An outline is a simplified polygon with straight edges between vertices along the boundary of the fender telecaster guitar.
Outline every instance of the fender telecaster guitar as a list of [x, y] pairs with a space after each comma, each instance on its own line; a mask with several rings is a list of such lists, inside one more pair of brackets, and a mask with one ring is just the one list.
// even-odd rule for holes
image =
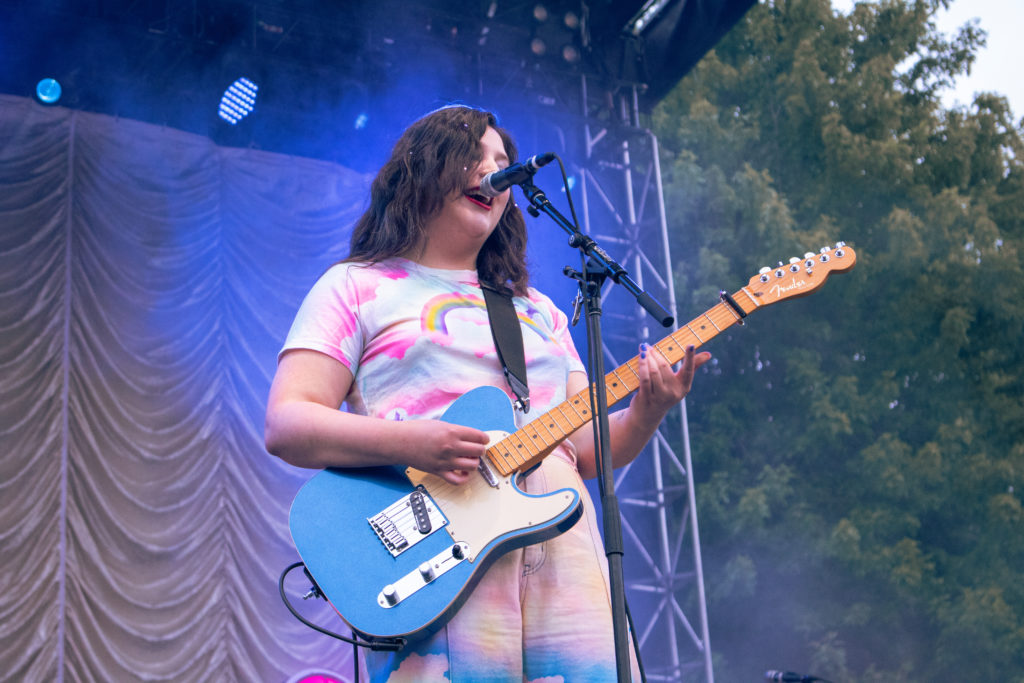
[[[326, 598], [355, 632], [370, 640], [414, 639], [436, 631], [457, 611], [492, 561], [510, 550], [549, 539], [570, 528], [583, 514], [579, 492], [569, 489], [531, 496], [518, 489], [516, 476], [540, 462], [560, 442], [592, 418], [588, 390], [580, 392], [516, 431], [511, 403], [502, 389], [482, 386], [463, 395], [446, 410], [441, 420], [485, 430], [493, 437], [476, 475], [466, 484], [454, 486], [435, 476], [410, 468], [327, 469], [312, 477], [295, 496], [290, 513], [290, 531], [300, 556]], [[850, 270], [857, 260], [853, 249], [841, 243], [774, 269], [765, 269], [732, 296], [722, 292], [722, 301], [654, 346], [672, 365], [682, 360], [687, 345], [700, 346], [756, 309], [784, 300], [809, 294], [822, 285], [830, 273]], [[636, 357], [606, 375], [609, 406], [628, 396], [639, 386]]]

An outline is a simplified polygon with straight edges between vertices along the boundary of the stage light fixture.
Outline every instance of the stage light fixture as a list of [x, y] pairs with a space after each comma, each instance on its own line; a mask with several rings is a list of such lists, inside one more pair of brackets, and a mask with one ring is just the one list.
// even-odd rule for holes
[[221, 99], [218, 110], [218, 116], [232, 125], [236, 125], [239, 121], [249, 115], [254, 109], [259, 86], [248, 78], [243, 77], [238, 79], [227, 88]]
[[52, 78], [44, 78], [37, 83], [35, 90], [36, 96], [41, 103], [48, 105], [53, 105], [59, 100], [62, 94], [62, 88], [58, 81]]
[[626, 26], [633, 35], [638, 36], [647, 28], [668, 5], [671, 4], [672, 0], [648, 0]]
[[569, 66], [575, 68], [583, 61], [583, 52], [579, 45], [581, 34], [584, 28], [585, 18], [575, 11], [561, 12], [552, 15], [553, 10], [543, 4], [534, 4], [532, 11], [532, 27], [529, 48], [534, 57], [539, 60], [548, 59], [560, 63], [562, 67]]

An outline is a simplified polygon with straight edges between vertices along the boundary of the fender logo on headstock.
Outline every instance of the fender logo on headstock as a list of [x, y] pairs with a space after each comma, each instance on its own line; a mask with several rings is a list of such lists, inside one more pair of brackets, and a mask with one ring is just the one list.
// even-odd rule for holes
[[801, 280], [793, 282], [785, 286], [775, 284], [770, 290], [771, 294], [778, 298], [789, 292], [802, 289], [808, 285], [807, 281], [802, 279]]

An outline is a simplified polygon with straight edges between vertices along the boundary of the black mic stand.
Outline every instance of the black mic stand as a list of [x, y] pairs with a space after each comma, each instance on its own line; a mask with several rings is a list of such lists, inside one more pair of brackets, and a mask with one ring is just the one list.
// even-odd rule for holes
[[595, 454], [601, 498], [605, 550], [608, 563], [618, 683], [630, 683], [631, 675], [623, 567], [622, 562], [624, 551], [619, 503], [614, 490], [614, 479], [608, 423], [608, 410], [602, 347], [600, 291], [607, 277], [623, 286], [636, 298], [638, 303], [664, 326], [672, 325], [674, 318], [631, 279], [625, 269], [613, 261], [595, 241], [582, 233], [552, 205], [544, 193], [527, 179], [519, 184], [530, 205], [528, 211], [535, 217], [544, 212], [570, 235], [569, 245], [578, 249], [585, 258], [582, 274], [566, 266], [565, 274], [578, 282], [586, 311], [591, 403], [594, 418]]

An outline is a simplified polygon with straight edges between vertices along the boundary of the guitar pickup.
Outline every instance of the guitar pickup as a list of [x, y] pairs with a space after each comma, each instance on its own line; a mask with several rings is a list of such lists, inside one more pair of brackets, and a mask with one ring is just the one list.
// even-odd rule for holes
[[498, 488], [499, 482], [490, 466], [489, 457], [485, 456], [480, 458], [478, 465], [478, 471], [480, 474], [491, 488]]
[[447, 524], [447, 520], [421, 485], [409, 494], [400, 498], [389, 506], [367, 520], [375, 534], [394, 558], [412, 547], [431, 533]]
[[410, 494], [409, 500], [417, 530], [422, 534], [426, 534], [431, 531], [432, 525], [427, 508], [425, 496], [421, 490], [417, 490]]

